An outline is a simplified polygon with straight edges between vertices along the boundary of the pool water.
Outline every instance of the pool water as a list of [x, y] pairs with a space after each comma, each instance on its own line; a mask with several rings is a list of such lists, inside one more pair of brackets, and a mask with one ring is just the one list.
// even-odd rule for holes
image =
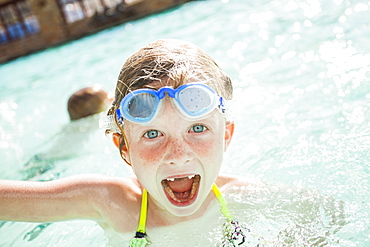
[[[0, 179], [11, 179], [44, 181], [82, 173], [99, 173], [114, 176], [129, 176], [133, 174], [122, 160], [111, 142], [95, 125], [99, 115], [73, 123], [69, 122], [66, 106], [68, 98], [73, 92], [83, 87], [98, 83], [107, 91], [113, 91], [120, 67], [128, 56], [151, 41], [161, 38], [177, 38], [193, 42], [209, 53], [232, 78], [235, 90], [231, 116], [236, 124], [236, 130], [222, 169], [223, 173], [261, 179], [270, 189], [247, 197], [239, 194], [227, 195], [231, 210], [256, 233], [273, 246], [370, 246], [370, 240], [370, 13], [370, 1], [322, 0], [265, 0], [257, 1], [229, 0], [217, 1], [193, 1], [172, 10], [118, 26], [64, 45], [21, 58], [0, 66]], [[73, 221], [47, 224], [12, 222], [0, 222], [0, 246], [106, 246], [108, 241], [101, 228], [91, 221]], [[218, 235], [210, 232], [208, 246], [214, 246]]]

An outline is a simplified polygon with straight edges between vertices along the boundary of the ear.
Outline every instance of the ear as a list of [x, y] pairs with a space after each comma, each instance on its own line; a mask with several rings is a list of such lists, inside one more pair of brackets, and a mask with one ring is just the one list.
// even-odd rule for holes
[[224, 141], [225, 141], [224, 146], [224, 150], [225, 152], [230, 143], [233, 136], [234, 130], [234, 122], [230, 121], [227, 121], [226, 123], [225, 130]]
[[112, 138], [114, 145], [120, 150], [121, 156], [126, 163], [130, 165], [131, 165], [130, 162], [129, 158], [127, 145], [123, 144], [125, 145], [121, 146], [121, 139], [123, 138], [122, 135], [121, 135], [117, 133], [113, 133]]
[[120, 146], [121, 135], [117, 133], [113, 133], [112, 138], [114, 144], [119, 150]]

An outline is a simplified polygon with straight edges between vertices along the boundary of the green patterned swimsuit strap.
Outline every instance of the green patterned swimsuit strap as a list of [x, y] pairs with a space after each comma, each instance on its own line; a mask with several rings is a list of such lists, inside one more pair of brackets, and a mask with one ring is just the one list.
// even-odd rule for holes
[[129, 245], [131, 247], [145, 247], [149, 242], [146, 238], [146, 225], [148, 197], [148, 193], [145, 188], [143, 190], [141, 206], [139, 222], [139, 224], [134, 238], [130, 240]]

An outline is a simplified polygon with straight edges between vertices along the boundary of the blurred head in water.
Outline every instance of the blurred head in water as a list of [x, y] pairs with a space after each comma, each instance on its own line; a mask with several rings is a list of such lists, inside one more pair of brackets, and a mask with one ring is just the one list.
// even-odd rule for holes
[[101, 89], [99, 85], [94, 85], [96, 86], [82, 88], [71, 95], [68, 101], [68, 105], [67, 106], [69, 115], [71, 120], [76, 120], [92, 115], [99, 113], [107, 109], [108, 105], [110, 102], [108, 95], [105, 91]]

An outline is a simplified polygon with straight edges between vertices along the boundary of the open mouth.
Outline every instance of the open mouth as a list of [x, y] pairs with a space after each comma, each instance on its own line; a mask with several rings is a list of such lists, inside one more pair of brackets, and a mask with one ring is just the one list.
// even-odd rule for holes
[[190, 205], [195, 199], [199, 189], [200, 179], [200, 175], [193, 175], [179, 178], [170, 178], [162, 180], [162, 185], [167, 196], [171, 203], [178, 206], [183, 206]]

